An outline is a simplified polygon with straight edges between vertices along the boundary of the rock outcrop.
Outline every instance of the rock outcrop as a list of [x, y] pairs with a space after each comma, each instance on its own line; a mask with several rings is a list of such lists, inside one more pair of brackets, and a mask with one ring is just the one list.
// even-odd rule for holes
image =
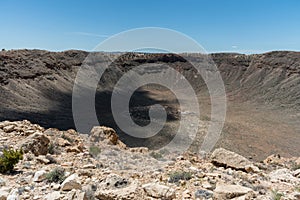
[[31, 152], [36, 156], [41, 155], [46, 155], [48, 151], [48, 146], [50, 142], [49, 138], [42, 133], [38, 132], [31, 135], [26, 139], [26, 140], [22, 142], [20, 146], [22, 150], [26, 153], [30, 151]]
[[76, 190], [80, 190], [82, 187], [78, 180], [78, 176], [77, 174], [73, 174], [71, 175], [64, 180], [64, 181], [61, 185], [61, 190], [64, 191], [70, 191], [74, 189]]
[[175, 198], [176, 197], [175, 192], [175, 190], [167, 186], [157, 183], [147, 183], [149, 184], [145, 184], [142, 186], [147, 195], [154, 198], [170, 200]]
[[119, 136], [117, 134], [114, 129], [108, 127], [102, 126], [95, 126], [91, 131], [89, 136], [90, 142], [94, 143], [98, 143], [100, 141], [104, 142], [111, 145], [118, 145], [125, 148], [127, 146], [119, 140]]
[[216, 165], [220, 166], [229, 167], [238, 170], [242, 170], [246, 171], [247, 167], [247, 166], [251, 166], [253, 164], [249, 160], [242, 156], [238, 154], [227, 150], [222, 148], [221, 148], [214, 150], [214, 151], [211, 156], [212, 162], [213, 163]]
[[221, 199], [219, 200], [226, 199], [232, 199], [246, 195], [248, 195], [254, 191], [251, 188], [245, 187], [238, 185], [219, 184], [217, 184], [216, 188], [214, 191], [214, 199]]

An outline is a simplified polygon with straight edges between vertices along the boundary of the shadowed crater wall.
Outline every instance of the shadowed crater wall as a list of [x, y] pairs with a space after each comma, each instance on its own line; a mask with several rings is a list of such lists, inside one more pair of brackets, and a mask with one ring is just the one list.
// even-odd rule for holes
[[[299, 138], [300, 130], [299, 126], [300, 90], [300, 52], [285, 52], [281, 51], [254, 55], [248, 55], [225, 53], [214, 54], [210, 55], [220, 71], [226, 88], [228, 103], [228, 116], [219, 146], [226, 146], [243, 154], [259, 157], [277, 152], [289, 155], [296, 155], [299, 151], [300, 142]], [[77, 71], [88, 54], [88, 52], [73, 50], [62, 52], [51, 52], [39, 50], [13, 50], [0, 52], [0, 120], [18, 120], [27, 119], [34, 123], [37, 123], [45, 127], [54, 127], [62, 129], [75, 128], [72, 116], [72, 90]], [[106, 86], [100, 84], [95, 97], [97, 114], [100, 124], [115, 128], [124, 142], [134, 146], [148, 146], [157, 147], [166, 143], [158, 141], [167, 141], [176, 125], [179, 118], [178, 104], [171, 93], [166, 100], [156, 98], [154, 94], [168, 90], [155, 86], [147, 87], [135, 92], [130, 105], [130, 109], [135, 122], [140, 123], [148, 119], [148, 109], [151, 104], [162, 104], [167, 108], [168, 118], [172, 125], [166, 125], [164, 132], [169, 134], [148, 140], [140, 140], [132, 138], [122, 133], [113, 120], [110, 111], [111, 86], [127, 71], [134, 67], [144, 63], [165, 63], [174, 68], [190, 80], [192, 85], [199, 96], [201, 111], [204, 119], [209, 120], [210, 104], [207, 88], [201, 78], [194, 79], [199, 76], [193, 67], [180, 56], [169, 54], [155, 54], [127, 53], [114, 62], [102, 81]], [[202, 62], [203, 57], [199, 54], [187, 54], [189, 58], [196, 62]]]

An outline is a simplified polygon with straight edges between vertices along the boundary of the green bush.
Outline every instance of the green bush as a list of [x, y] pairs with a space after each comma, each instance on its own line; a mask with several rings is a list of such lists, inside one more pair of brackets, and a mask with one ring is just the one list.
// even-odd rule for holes
[[167, 180], [171, 183], [175, 183], [179, 181], [180, 180], [190, 180], [192, 178], [192, 174], [191, 172], [179, 171], [174, 171], [176, 172], [171, 172], [173, 173], [169, 174], [169, 180]]
[[150, 156], [158, 160], [164, 157], [163, 156], [160, 152], [154, 152], [154, 151], [150, 153]]
[[272, 193], [272, 199], [275, 200], [280, 200], [282, 196], [283, 198], [284, 195], [283, 194], [278, 192], [279, 191], [273, 190]]
[[55, 154], [55, 146], [53, 142], [51, 142], [48, 146], [48, 153], [53, 154]]
[[7, 150], [4, 149], [3, 151], [3, 155], [0, 158], [0, 173], [5, 173], [11, 171], [18, 162], [23, 159], [23, 153], [22, 149], [20, 150], [15, 150], [11, 149]]
[[50, 144], [49, 142], [48, 149], [48, 153], [53, 155], [56, 154], [61, 154], [59, 147], [54, 143], [52, 141]]
[[65, 170], [63, 168], [59, 167], [55, 168], [50, 172], [46, 174], [46, 180], [49, 182], [62, 183], [66, 178], [65, 174]]
[[98, 155], [99, 154], [101, 153], [101, 149], [99, 147], [95, 146], [90, 146], [89, 148], [89, 152], [95, 159]]
[[294, 163], [292, 167], [292, 171], [293, 169], [294, 171], [300, 169], [300, 165], [295, 163]]
[[152, 151], [149, 155], [154, 158], [158, 160], [163, 160], [164, 156], [170, 154], [170, 152], [166, 149], [162, 149], [158, 151]]
[[74, 140], [70, 137], [63, 133], [61, 136], [61, 138], [62, 138], [70, 142], [71, 143], [73, 143]]

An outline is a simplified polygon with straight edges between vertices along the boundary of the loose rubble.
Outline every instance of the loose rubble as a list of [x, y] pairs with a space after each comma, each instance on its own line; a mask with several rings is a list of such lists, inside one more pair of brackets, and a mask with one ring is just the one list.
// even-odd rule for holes
[[[68, 200], [75, 199], [81, 200], [98, 199], [104, 200], [119, 199], [171, 199], [233, 199], [237, 200], [256, 199], [266, 200], [277, 199], [283, 200], [288, 199], [300, 199], [300, 158], [283, 158], [277, 155], [273, 155], [258, 163], [251, 161], [236, 153], [223, 149], [217, 149], [205, 158], [193, 153], [187, 152], [181, 156], [168, 152], [154, 152], [144, 147], [138, 148], [130, 148], [120, 141], [115, 131], [107, 127], [94, 127], [90, 134], [81, 134], [73, 130], [61, 131], [54, 129], [46, 129], [26, 121], [8, 122], [0, 122], [0, 151], [6, 148], [23, 149], [24, 157], [15, 167], [13, 172], [0, 175], [0, 200], [11, 199], [45, 199], [49, 200], [62, 199]], [[49, 178], [49, 172], [53, 172], [50, 176], [58, 176]]]

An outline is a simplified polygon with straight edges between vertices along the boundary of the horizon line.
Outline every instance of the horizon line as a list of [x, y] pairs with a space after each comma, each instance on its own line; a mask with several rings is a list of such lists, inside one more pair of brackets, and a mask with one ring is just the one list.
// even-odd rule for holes
[[[155, 54], [171, 54], [174, 52], [170, 52], [156, 51], [157, 52], [151, 51], [99, 51], [95, 50], [77, 49], [71, 48], [63, 50], [52, 50], [40, 48], [24, 48], [8, 49], [2, 48], [1, 52], [6, 51], [10, 51], [29, 50], [38, 50], [42, 51], [55, 52], [60, 53], [58, 52], [77, 51], [82, 51], [91, 53], [92, 52], [114, 53], [136, 53]], [[283, 49], [279, 49], [277, 50], [257, 50], [257, 52], [255, 53], [249, 53], [234, 51], [224, 50], [226, 51], [218, 51], [198, 52], [181, 52], [178, 54], [231, 54], [250, 55], [265, 54], [275, 52], [291, 52], [300, 53], [300, 50], [293, 50]], [[247, 51], [251, 51], [249, 50], [244, 50]], [[177, 54], [179, 53], [174, 53]]]

